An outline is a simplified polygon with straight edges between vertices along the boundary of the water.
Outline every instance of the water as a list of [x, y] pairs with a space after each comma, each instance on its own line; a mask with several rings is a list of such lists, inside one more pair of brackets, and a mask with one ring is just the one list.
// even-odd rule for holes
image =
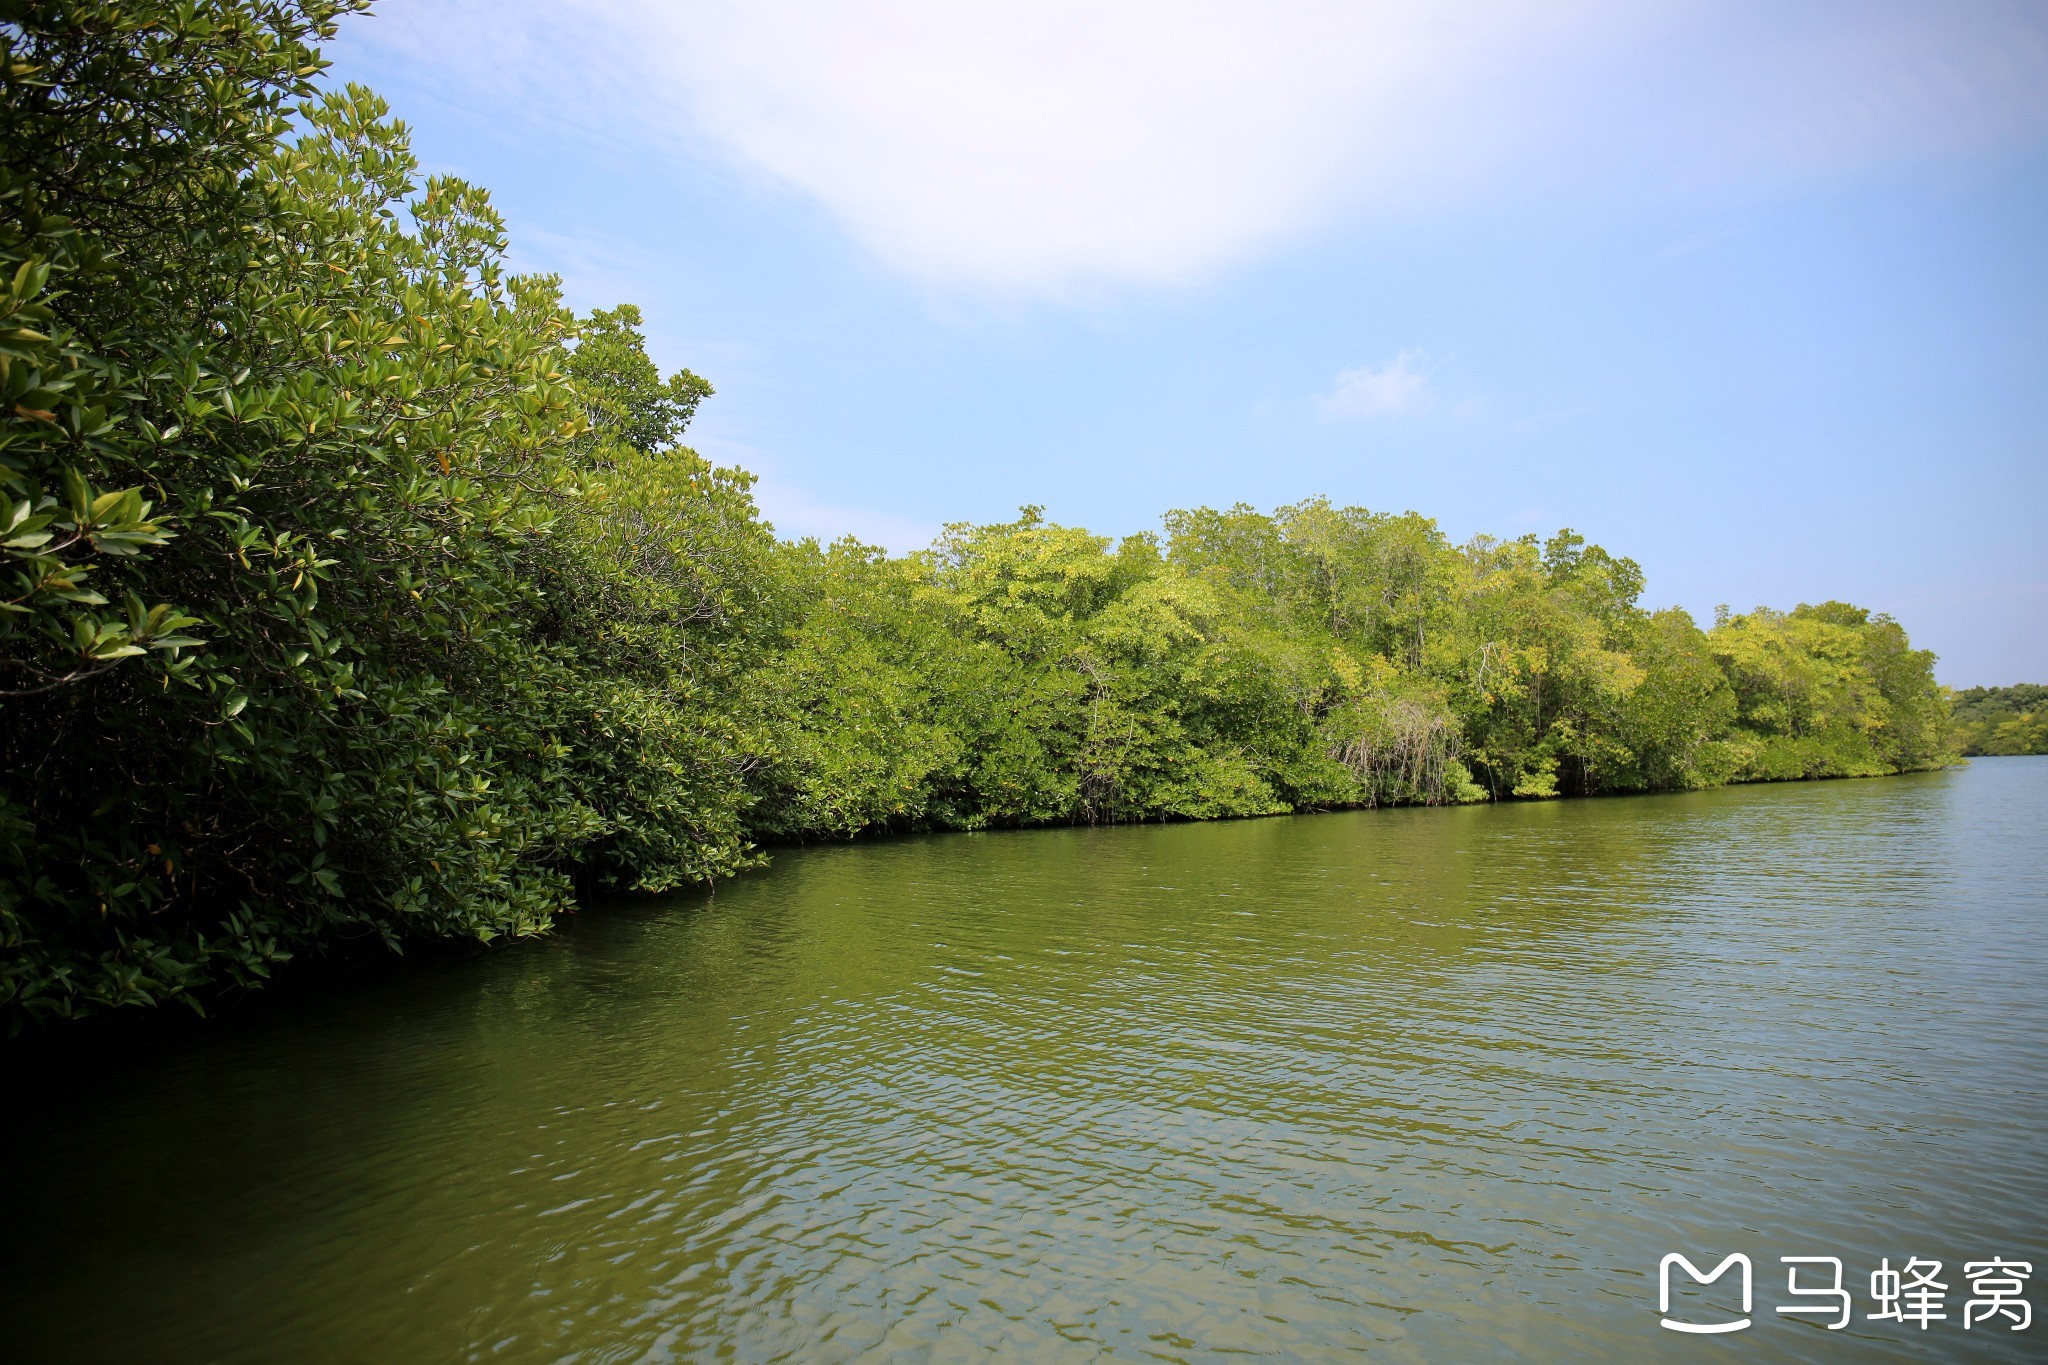
[[[2048, 1041], [2048, 759], [1998, 759], [1923, 777], [1459, 810], [1371, 812], [1222, 824], [953, 836], [783, 852], [771, 870], [702, 896], [588, 915], [558, 938], [459, 964], [415, 968], [276, 1004], [217, 1027], [15, 1078], [6, 1128], [0, 1314], [9, 1361], [631, 1361], [697, 1357], [918, 1360], [1383, 1356], [1387, 1360], [2042, 1359], [2042, 1333], [1961, 1327], [1964, 1260], [2027, 1259], [2048, 1279]], [[1755, 1326], [1717, 1342], [1658, 1327], [1656, 1266], [1672, 1250], [1706, 1266], [1738, 1250], [1756, 1264]], [[1943, 1260], [1949, 1318], [1926, 1329], [1867, 1320], [1869, 1270], [1916, 1255]], [[1842, 1257], [1857, 1319], [1845, 1332], [1783, 1315], [1786, 1254]], [[1673, 1307], [1701, 1322], [1731, 1309], [1733, 1276]]]

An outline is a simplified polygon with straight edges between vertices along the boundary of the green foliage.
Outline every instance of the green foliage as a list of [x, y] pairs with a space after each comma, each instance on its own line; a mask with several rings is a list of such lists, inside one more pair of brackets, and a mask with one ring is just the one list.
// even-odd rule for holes
[[583, 321], [564, 369], [585, 403], [587, 430], [575, 455], [579, 496], [563, 499], [553, 534], [528, 540], [520, 571], [538, 588], [534, 635], [573, 660], [572, 684], [558, 693], [548, 717], [552, 733], [575, 737], [576, 760], [569, 781], [579, 803], [599, 815], [605, 829], [580, 854], [585, 865], [611, 886], [653, 891], [730, 873], [751, 860], [744, 821], [747, 776], [760, 761], [761, 743], [741, 715], [749, 676], [775, 643], [779, 588], [773, 570], [774, 541], [752, 503], [750, 474], [716, 467], [676, 441], [710, 386], [687, 370], [665, 381], [645, 354], [637, 309], [627, 306]]
[[1891, 619], [1836, 601], [1782, 613], [1763, 608], [1719, 621], [1709, 637], [1716, 657], [1736, 692], [1738, 724], [1734, 775], [1739, 781], [1875, 775], [1935, 767], [1954, 759], [1945, 700], [1932, 679], [1933, 655], [1911, 649], [1904, 631]]
[[2048, 753], [2048, 685], [2020, 684], [2002, 688], [1982, 687], [1966, 689], [1954, 693], [1952, 713], [1957, 743], [1965, 755], [2028, 755]]
[[1246, 507], [1169, 513], [1166, 547], [1143, 535], [1119, 543], [1046, 523], [1034, 507], [1010, 524], [951, 527], [931, 551], [896, 560], [852, 544], [795, 547], [783, 561], [795, 584], [784, 645], [755, 692], [759, 731], [775, 754], [756, 782], [756, 827], [779, 838], [897, 828], [1217, 817], [1320, 808], [1711, 786], [1732, 780], [1858, 775], [1934, 766], [1953, 758], [1930, 654], [1912, 650], [1895, 622], [1838, 604], [1731, 619], [1703, 633], [1683, 611], [1643, 612], [1641, 569], [1574, 534], [1452, 547], [1427, 519], [1340, 509], [1318, 499], [1264, 515]]
[[765, 639], [766, 534], [740, 476], [672, 446], [707, 385], [653, 375], [628, 309], [578, 323], [557, 304], [553, 282], [505, 275], [502, 226], [481, 191], [451, 179], [420, 180], [402, 128], [371, 93], [353, 88], [294, 105], [320, 66], [312, 45], [350, 5], [15, 6], [0, 23], [8, 85], [0, 261], [12, 283], [0, 449], [12, 584], [0, 626], [6, 776], [0, 802], [0, 1005], [19, 1024], [260, 981], [280, 958], [335, 942], [498, 937], [538, 932], [571, 905], [574, 874], [650, 888], [727, 873], [745, 861], [744, 780], [755, 750], [729, 718], [733, 690]]
[[846, 836], [862, 830], [964, 825], [972, 812], [949, 804], [961, 780], [962, 738], [945, 724], [945, 699], [969, 688], [979, 652], [952, 630], [948, 616], [924, 596], [915, 563], [894, 560], [848, 539], [823, 549], [811, 540], [782, 548], [778, 565], [787, 612], [774, 662], [754, 677], [746, 712], [757, 733], [767, 736], [766, 761], [755, 775], [755, 828], [769, 837]]
[[[0, 1009], [12, 1027], [259, 985], [283, 959], [344, 944], [496, 939], [545, 931], [583, 883], [649, 891], [714, 879], [757, 861], [754, 842], [898, 830], [1250, 816], [1297, 810], [1705, 786], [1731, 780], [1895, 772], [1949, 760], [1947, 701], [1897, 624], [1836, 603], [1728, 619], [1704, 633], [1681, 611], [1644, 612], [1640, 569], [1573, 534], [1452, 546], [1431, 520], [1308, 501], [1274, 511], [1191, 509], [1118, 543], [1043, 519], [950, 527], [930, 550], [897, 558], [853, 542], [780, 544], [756, 512], [748, 474], [715, 467], [679, 442], [710, 385], [651, 362], [631, 306], [574, 318], [551, 280], [507, 274], [502, 223], [477, 187], [420, 173], [403, 128], [368, 90], [313, 91], [318, 45], [359, 0], [0, 3], [0, 796]], [[2041, 746], [2032, 704], [1997, 720], [1984, 744]]]

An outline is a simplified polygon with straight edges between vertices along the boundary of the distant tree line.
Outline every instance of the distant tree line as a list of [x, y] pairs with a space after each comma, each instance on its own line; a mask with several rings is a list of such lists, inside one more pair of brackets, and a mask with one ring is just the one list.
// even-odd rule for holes
[[2035, 755], [2048, 754], [2048, 685], [2021, 684], [2008, 687], [1975, 687], [1953, 693], [1955, 736], [1961, 752], [1970, 756]]
[[759, 862], [758, 843], [870, 832], [1238, 816], [1341, 807], [1543, 797], [1923, 770], [1954, 758], [1945, 698], [1897, 623], [1839, 603], [1726, 616], [1704, 631], [1680, 610], [1645, 611], [1639, 567], [1573, 535], [1451, 544], [1429, 519], [1329, 505], [1173, 512], [1161, 533], [1111, 541], [1025, 513], [1006, 525], [952, 526], [930, 550], [901, 557], [855, 543], [779, 542], [755, 511], [749, 479], [678, 444], [708, 384], [649, 361], [632, 307], [574, 317], [551, 278], [507, 274], [502, 223], [477, 187], [419, 173], [403, 127], [368, 90], [316, 91], [320, 44], [358, 0], [78, 3], [0, 3], [0, 572], [0, 1009], [13, 1027], [261, 984], [284, 958], [342, 943], [489, 940], [544, 931], [585, 886], [654, 891], [713, 880]]

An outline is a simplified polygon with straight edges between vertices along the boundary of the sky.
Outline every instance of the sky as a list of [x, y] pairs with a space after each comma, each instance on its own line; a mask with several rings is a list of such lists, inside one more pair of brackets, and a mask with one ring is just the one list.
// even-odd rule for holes
[[576, 308], [640, 304], [654, 358], [716, 385], [688, 438], [705, 456], [755, 473], [760, 507], [781, 533], [917, 549], [949, 522], [1008, 520], [1022, 504], [1112, 537], [1152, 529], [1170, 508], [1308, 499], [1432, 516], [1453, 539], [1573, 529], [1645, 566], [1647, 606], [1712, 611], [1841, 599], [1898, 617], [1954, 687], [2048, 679], [2048, 6], [2029, 0], [1762, 2], [1212, 0], [748, 0], [387, 0], [343, 25], [328, 80], [369, 84], [409, 126], [424, 168], [484, 185], [507, 220], [515, 267], [557, 273]]

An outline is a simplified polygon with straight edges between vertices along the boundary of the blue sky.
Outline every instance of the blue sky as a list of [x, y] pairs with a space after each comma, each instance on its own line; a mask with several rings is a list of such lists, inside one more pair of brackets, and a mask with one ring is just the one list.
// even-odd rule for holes
[[714, 381], [691, 443], [760, 476], [759, 502], [781, 532], [918, 547], [948, 521], [1005, 519], [1023, 502], [1108, 535], [1148, 529], [1172, 506], [1288, 503], [1308, 496], [1435, 517], [1453, 537], [1573, 528], [1645, 565], [1649, 604], [1711, 609], [1842, 598], [1899, 616], [1954, 686], [2048, 679], [2048, 7], [1986, 0], [1735, 3], [1292, 3], [760, 0], [719, 6], [640, 0], [386, 0], [343, 30], [332, 76], [374, 86], [409, 124], [426, 166], [486, 185], [507, 217], [519, 267], [558, 272], [577, 307], [640, 303], [656, 358]]

